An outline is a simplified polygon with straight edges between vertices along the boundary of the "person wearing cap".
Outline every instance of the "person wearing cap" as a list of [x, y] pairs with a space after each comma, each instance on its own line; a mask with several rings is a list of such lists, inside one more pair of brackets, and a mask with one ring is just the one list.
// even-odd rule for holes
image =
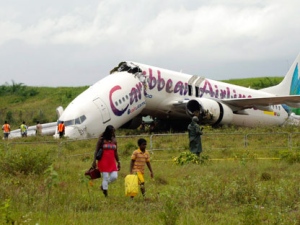
[[202, 130], [203, 128], [200, 129], [199, 125], [198, 124], [199, 120], [197, 116], [195, 116], [192, 118], [192, 122], [188, 125], [188, 129], [189, 145], [190, 151], [198, 156], [200, 156], [200, 154], [202, 151], [201, 135], [203, 134]]

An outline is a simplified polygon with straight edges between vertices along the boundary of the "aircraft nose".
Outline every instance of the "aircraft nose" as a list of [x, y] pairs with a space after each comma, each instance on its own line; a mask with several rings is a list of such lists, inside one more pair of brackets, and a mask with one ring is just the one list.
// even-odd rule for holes
[[[65, 128], [65, 132], [64, 137], [72, 139], [76, 139], [80, 138], [81, 135], [80, 134], [78, 129], [74, 126], [68, 126], [66, 127]], [[54, 138], [59, 138], [59, 134], [57, 131], [54, 135]]]
[[73, 126], [69, 126], [65, 127], [65, 137], [67, 137], [71, 139], [76, 139], [85, 138], [85, 133], [84, 129], [79, 129], [79, 127]]

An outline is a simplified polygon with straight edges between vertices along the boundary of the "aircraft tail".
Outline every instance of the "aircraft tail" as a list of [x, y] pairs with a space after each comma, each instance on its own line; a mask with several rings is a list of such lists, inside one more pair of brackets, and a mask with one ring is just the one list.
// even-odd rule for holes
[[299, 72], [300, 58], [300, 54], [299, 54], [287, 73], [281, 83], [278, 84], [278, 85], [262, 89], [261, 90], [266, 92], [280, 96], [281, 95], [300, 95], [300, 83]]

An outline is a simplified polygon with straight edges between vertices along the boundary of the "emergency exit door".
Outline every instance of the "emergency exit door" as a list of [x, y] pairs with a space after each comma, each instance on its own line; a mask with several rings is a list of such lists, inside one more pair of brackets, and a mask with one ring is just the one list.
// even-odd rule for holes
[[102, 118], [103, 124], [104, 124], [111, 120], [111, 119], [108, 109], [106, 105], [100, 98], [97, 98], [93, 100], [93, 102], [99, 110]]

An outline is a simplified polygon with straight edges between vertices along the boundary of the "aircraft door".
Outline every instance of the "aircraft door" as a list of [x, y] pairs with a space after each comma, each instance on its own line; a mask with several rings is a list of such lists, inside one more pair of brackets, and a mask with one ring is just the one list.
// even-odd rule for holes
[[104, 124], [109, 121], [111, 120], [111, 119], [108, 109], [106, 105], [100, 98], [97, 98], [93, 100], [93, 102], [99, 110], [102, 118], [103, 124]]

